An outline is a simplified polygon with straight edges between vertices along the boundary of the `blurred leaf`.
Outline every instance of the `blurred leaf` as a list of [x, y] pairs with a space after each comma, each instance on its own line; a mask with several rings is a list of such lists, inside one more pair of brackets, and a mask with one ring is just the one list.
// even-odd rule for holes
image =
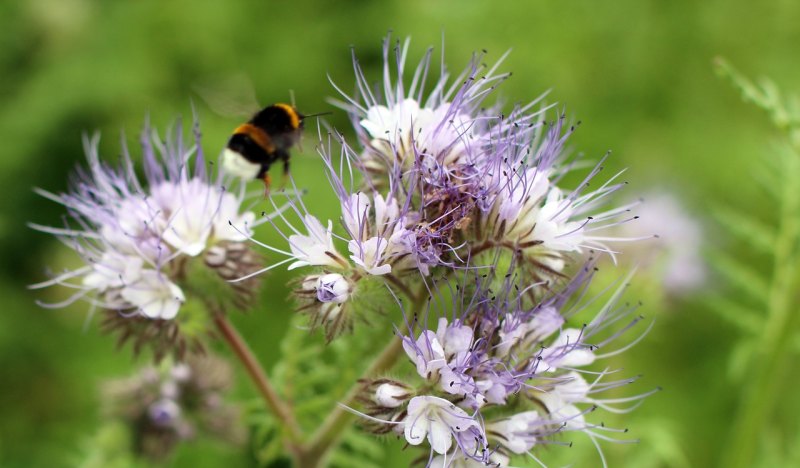
[[760, 275], [760, 273], [724, 254], [712, 252], [709, 255], [711, 261], [711, 265], [732, 285], [748, 295], [760, 304], [765, 304], [767, 300], [769, 289], [769, 285]]
[[755, 352], [756, 343], [755, 339], [740, 339], [734, 346], [730, 353], [727, 371], [729, 378], [735, 382], [739, 382], [743, 380], [750, 368]]
[[708, 307], [729, 323], [737, 327], [749, 336], [752, 336], [761, 332], [764, 322], [763, 313], [757, 310], [750, 308], [738, 301], [733, 300], [726, 296], [712, 297], [705, 301]]
[[774, 247], [775, 236], [774, 230], [757, 219], [728, 208], [718, 208], [714, 213], [715, 218], [728, 229], [730, 233], [737, 236], [743, 241], [755, 248], [760, 252], [766, 254], [772, 254]]
[[720, 76], [729, 80], [740, 92], [744, 101], [754, 104], [768, 113], [774, 125], [782, 130], [792, 126], [798, 125], [798, 116], [790, 114], [784, 105], [780, 91], [773, 81], [765, 78], [759, 80], [758, 86], [745, 77], [730, 65], [725, 59], [719, 57], [714, 60], [715, 70]]
[[382, 468], [383, 447], [379, 439], [372, 435], [357, 431], [351, 430], [346, 433], [340, 446], [332, 455], [330, 461], [331, 466], [344, 467]]

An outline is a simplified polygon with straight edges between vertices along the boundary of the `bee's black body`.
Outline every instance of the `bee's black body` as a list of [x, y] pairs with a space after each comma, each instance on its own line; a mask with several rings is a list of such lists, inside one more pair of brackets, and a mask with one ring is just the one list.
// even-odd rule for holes
[[227, 171], [244, 178], [255, 178], [263, 180], [268, 190], [270, 182], [268, 171], [271, 165], [279, 160], [283, 162], [285, 175], [289, 170], [289, 149], [299, 140], [303, 127], [303, 115], [297, 112], [292, 106], [278, 103], [266, 107], [257, 113], [246, 123], [236, 128], [229, 140], [223, 158], [223, 165]]

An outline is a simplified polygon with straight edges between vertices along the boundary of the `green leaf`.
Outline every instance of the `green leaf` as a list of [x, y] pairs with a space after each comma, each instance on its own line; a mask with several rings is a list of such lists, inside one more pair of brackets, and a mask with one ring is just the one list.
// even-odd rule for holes
[[330, 466], [347, 467], [355, 466], [367, 468], [382, 468], [383, 448], [379, 440], [373, 436], [356, 430], [349, 430], [346, 433], [340, 446], [332, 455], [330, 461]]
[[721, 254], [713, 252], [709, 253], [711, 264], [729, 283], [755, 300], [760, 304], [766, 304], [768, 295], [769, 287], [767, 282], [761, 277], [759, 272], [753, 270], [749, 267], [742, 264], [728, 256]]
[[755, 350], [755, 339], [742, 339], [732, 349], [728, 359], [727, 372], [730, 379], [735, 382], [741, 382], [746, 375], [752, 361]]
[[718, 208], [714, 213], [714, 217], [729, 230], [729, 232], [737, 236], [763, 253], [772, 255], [774, 247], [775, 235], [774, 230], [760, 221], [756, 219], [727, 208]]
[[783, 103], [783, 99], [777, 86], [770, 80], [763, 78], [759, 81], [759, 85], [754, 84], [735, 69], [725, 60], [717, 57], [714, 62], [715, 71], [722, 77], [728, 79], [740, 92], [744, 101], [754, 104], [768, 113], [774, 125], [780, 129], [785, 130], [797, 124], [796, 116], [791, 115]]
[[706, 302], [708, 307], [729, 323], [737, 327], [751, 336], [760, 333], [763, 328], [764, 318], [760, 312], [745, 305], [742, 302], [733, 300], [727, 297], [718, 296], [709, 298]]

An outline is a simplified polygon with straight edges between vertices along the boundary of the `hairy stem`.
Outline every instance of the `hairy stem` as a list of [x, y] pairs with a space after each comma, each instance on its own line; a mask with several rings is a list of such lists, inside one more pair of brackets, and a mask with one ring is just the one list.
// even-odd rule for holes
[[[332, 410], [305, 446], [297, 452], [298, 467], [307, 468], [315, 468], [321, 465], [327, 452], [337, 444], [355, 415], [344, 408], [351, 407], [366, 384], [361, 381], [374, 377], [391, 369], [403, 354], [402, 340], [400, 336], [395, 335], [369, 366], [360, 379], [352, 386], [341, 400], [339, 405]], [[417, 313], [426, 302], [427, 296], [422, 290], [414, 299], [414, 304], [411, 310]]]
[[781, 200], [780, 224], [775, 244], [774, 268], [768, 302], [768, 316], [759, 345], [759, 352], [753, 361], [759, 364], [748, 389], [744, 393], [733, 428], [732, 439], [723, 459], [722, 466], [743, 468], [752, 466], [756, 451], [761, 440], [762, 429], [767, 419], [773, 411], [783, 374], [787, 367], [790, 350], [800, 311], [792, 310], [793, 287], [796, 274], [796, 251], [800, 234], [800, 188], [796, 175], [800, 169], [800, 157], [796, 149], [785, 157], [784, 185]]
[[228, 344], [242, 363], [251, 379], [259, 391], [266, 404], [275, 414], [279, 423], [283, 424], [287, 431], [290, 441], [296, 443], [302, 439], [302, 432], [290, 406], [280, 398], [257, 359], [245, 341], [223, 313], [217, 312], [214, 316], [214, 322]]

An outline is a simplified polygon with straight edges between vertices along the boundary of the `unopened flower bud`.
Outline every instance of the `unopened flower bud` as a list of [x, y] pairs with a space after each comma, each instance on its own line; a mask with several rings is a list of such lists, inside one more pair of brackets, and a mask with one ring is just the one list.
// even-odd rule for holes
[[379, 406], [390, 408], [395, 408], [403, 404], [410, 396], [407, 388], [391, 383], [383, 383], [377, 387], [373, 399]]
[[316, 284], [317, 299], [321, 302], [326, 302], [343, 303], [350, 297], [350, 286], [347, 280], [341, 274], [326, 274], [318, 277]]
[[148, 411], [148, 415], [153, 424], [160, 427], [173, 427], [180, 416], [181, 411], [179, 405], [174, 400], [167, 398], [162, 398], [149, 406]]

